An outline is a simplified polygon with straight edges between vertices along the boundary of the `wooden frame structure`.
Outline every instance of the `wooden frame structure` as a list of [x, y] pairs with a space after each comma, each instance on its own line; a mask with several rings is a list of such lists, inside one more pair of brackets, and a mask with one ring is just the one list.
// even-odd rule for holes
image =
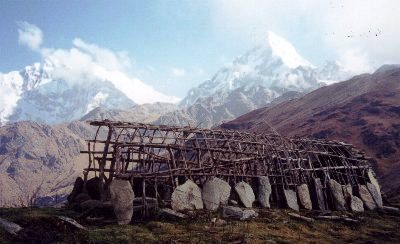
[[250, 182], [257, 176], [268, 176], [272, 186], [287, 189], [292, 189], [301, 184], [312, 184], [314, 179], [319, 178], [326, 189], [329, 179], [334, 179], [342, 185], [350, 185], [355, 186], [369, 182], [368, 174], [369, 166], [365, 155], [355, 149], [352, 145], [334, 141], [299, 138], [285, 138], [275, 134], [267, 135], [225, 130], [216, 130], [135, 123], [103, 120], [105, 121], [90, 121], [90, 125], [98, 127], [95, 138], [88, 141], [88, 150], [81, 152], [88, 154], [89, 160], [88, 166], [84, 171], [84, 181], [87, 181], [90, 172], [100, 178], [99, 191], [103, 194], [114, 177], [128, 180], [142, 182], [143, 193], [145, 197], [146, 181], [148, 185], [154, 185], [156, 190], [159, 185], [168, 186], [174, 189], [186, 179], [190, 179], [201, 186], [209, 178], [215, 176], [233, 184], [242, 180]]

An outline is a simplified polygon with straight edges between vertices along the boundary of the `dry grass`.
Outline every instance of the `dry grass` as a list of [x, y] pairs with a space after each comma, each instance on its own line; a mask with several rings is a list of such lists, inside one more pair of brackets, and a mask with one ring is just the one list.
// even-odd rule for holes
[[[111, 225], [92, 225], [88, 223], [82, 223], [88, 227], [89, 231], [78, 230], [59, 221], [54, 215], [62, 213], [74, 217], [72, 212], [66, 212], [50, 209], [0, 209], [0, 217], [14, 221], [25, 228], [25, 234], [34, 240], [39, 240], [40, 235], [45, 235], [49, 242], [63, 242], [70, 243], [74, 242], [87, 243], [157, 243], [161, 242], [178, 243], [266, 243], [270, 242], [287, 243], [300, 243], [366, 242], [370, 241], [395, 243], [400, 241], [400, 216], [392, 216], [374, 212], [370, 212], [359, 215], [350, 214], [352, 218], [359, 219], [360, 223], [352, 224], [339, 221], [332, 221], [318, 220], [312, 223], [307, 223], [289, 218], [287, 210], [258, 210], [260, 216], [256, 219], [249, 221], [229, 221], [223, 226], [212, 226], [210, 221], [211, 217], [218, 217], [218, 213], [212, 214], [201, 212], [189, 219], [182, 221], [152, 220], [125, 226]], [[0, 242], [26, 242], [25, 236], [18, 239], [11, 237], [0, 231]], [[302, 215], [313, 216], [316, 212], [301, 212]]]

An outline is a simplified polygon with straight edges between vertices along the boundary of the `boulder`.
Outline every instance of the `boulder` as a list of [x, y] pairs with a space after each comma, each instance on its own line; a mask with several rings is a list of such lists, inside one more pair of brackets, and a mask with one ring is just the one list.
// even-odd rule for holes
[[343, 211], [346, 210], [346, 202], [343, 193], [342, 186], [336, 181], [332, 179], [330, 179], [328, 183], [328, 184], [331, 194], [335, 209], [339, 211]]
[[361, 199], [364, 203], [366, 209], [370, 210], [374, 210], [377, 206], [367, 187], [366, 185], [359, 185], [358, 190], [359, 195]]
[[70, 194], [67, 198], [69, 204], [72, 204], [74, 202], [77, 195], [83, 192], [84, 186], [84, 182], [82, 178], [81, 177], [77, 177], [77, 179], [75, 181], [72, 192]]
[[322, 189], [323, 189], [321, 182], [322, 181], [318, 178], [315, 178], [314, 181], [313, 187], [314, 199], [315, 205], [317, 209], [321, 210], [325, 210], [327, 209], [324, 194]]
[[307, 184], [302, 184], [298, 186], [297, 187], [297, 193], [299, 198], [300, 206], [305, 209], [310, 210], [312, 210], [312, 203], [311, 201], [309, 189]]
[[259, 177], [258, 178], [258, 200], [263, 208], [270, 208], [270, 198], [272, 191], [271, 185], [267, 176], [261, 176]]
[[205, 182], [202, 193], [203, 201], [205, 208], [212, 211], [217, 210], [220, 205], [220, 204], [225, 205], [228, 203], [229, 198], [231, 190], [231, 188], [227, 182], [221, 179], [215, 177]]
[[253, 210], [247, 210], [249, 209], [242, 210], [241, 208], [232, 206], [223, 206], [222, 211], [223, 218], [229, 218], [233, 219], [244, 220], [257, 217], [259, 215]]
[[132, 218], [133, 212], [133, 205], [134, 193], [131, 186], [130, 182], [126, 180], [114, 179], [110, 185], [109, 190], [110, 188], [111, 202], [114, 208], [114, 212], [120, 225], [129, 224]]
[[91, 198], [92, 199], [96, 200], [100, 200], [101, 198], [100, 189], [99, 191], [99, 186], [100, 178], [98, 177], [94, 177], [86, 181], [85, 187], [87, 192]]
[[160, 216], [165, 216], [166, 218], [179, 219], [183, 219], [188, 218], [188, 216], [182, 213], [180, 213], [168, 208], [163, 208], [165, 209], [160, 209], [160, 213], [159, 211]]
[[363, 202], [361, 199], [355, 196], [350, 196], [349, 198], [349, 202], [350, 210], [354, 212], [362, 212], [364, 211]]
[[172, 194], [171, 201], [172, 209], [176, 211], [191, 210], [199, 209], [203, 209], [202, 193], [200, 187], [197, 186], [193, 181], [189, 180], [187, 180], [184, 184], [180, 185], [176, 188]]
[[286, 203], [287, 207], [293, 210], [298, 211], [299, 211], [299, 206], [297, 200], [297, 196], [295, 191], [289, 189], [285, 189], [283, 190]]
[[235, 190], [239, 197], [239, 198], [243, 204], [246, 208], [251, 208], [253, 203], [255, 200], [255, 196], [253, 191], [250, 185], [243, 181], [238, 183], [235, 186]]
[[380, 191], [378, 191], [378, 190], [374, 184], [368, 183], [367, 182], [367, 187], [369, 191], [377, 206], [377, 207], [381, 208], [383, 205], [382, 197]]
[[258, 213], [251, 209], [244, 209], [243, 211], [243, 215], [241, 219], [239, 220], [245, 220], [258, 217]]
[[0, 218], [0, 228], [3, 229], [9, 233], [13, 235], [17, 235], [19, 231], [23, 229], [22, 227], [17, 224], [14, 223], [4, 219]]

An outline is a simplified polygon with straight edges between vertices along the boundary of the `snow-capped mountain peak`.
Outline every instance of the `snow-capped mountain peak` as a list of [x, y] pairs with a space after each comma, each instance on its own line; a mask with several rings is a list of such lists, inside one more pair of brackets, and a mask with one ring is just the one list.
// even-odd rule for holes
[[303, 66], [314, 67], [310, 62], [305, 59], [298, 53], [293, 45], [282, 37], [278, 35], [273, 32], [269, 31], [267, 34], [267, 39], [268, 47], [272, 49], [271, 50], [273, 55], [278, 57], [282, 60], [284, 64], [290, 68], [296, 68], [300, 66]]
[[157, 91], [150, 86], [138, 79], [129, 77], [122, 72], [116, 71], [110, 71], [103, 67], [93, 65], [93, 69], [80, 70], [79, 67], [72, 67], [62, 63], [53, 62], [52, 58], [46, 58], [40, 63], [36, 63], [26, 67], [20, 71], [14, 71], [4, 74], [0, 73], [0, 125], [10, 122], [25, 120], [29, 120], [43, 122], [51, 124], [66, 122], [78, 119], [97, 106], [103, 106], [109, 109], [125, 109], [131, 107], [136, 104], [161, 101], [170, 102], [177, 102], [176, 98], [165, 95]]
[[241, 88], [247, 90], [253, 87], [260, 86], [270, 90], [270, 93], [275, 95], [268, 99], [273, 99], [278, 96], [287, 91], [295, 91], [304, 92], [319, 86], [318, 80], [314, 73], [315, 67], [298, 53], [292, 44], [283, 38], [272, 32], [268, 32], [266, 40], [261, 44], [251, 49], [244, 54], [235, 59], [232, 64], [219, 70], [212, 79], [204, 82], [197, 87], [189, 91], [188, 95], [179, 103], [183, 106], [189, 106], [195, 103], [198, 98], [205, 97], [224, 91], [228, 93], [236, 89]]

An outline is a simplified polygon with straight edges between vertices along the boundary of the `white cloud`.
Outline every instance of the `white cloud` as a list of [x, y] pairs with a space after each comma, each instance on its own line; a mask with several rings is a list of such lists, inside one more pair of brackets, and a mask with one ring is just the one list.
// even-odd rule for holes
[[171, 69], [171, 72], [174, 77], [180, 78], [185, 76], [186, 74], [186, 73], [185, 69], [177, 68], [175, 67]]
[[344, 68], [356, 74], [358, 74], [372, 71], [373, 67], [371, 66], [370, 59], [367, 55], [365, 51], [364, 53], [361, 49], [346, 49], [346, 50], [340, 53], [339, 56], [339, 61]]
[[[73, 46], [69, 49], [62, 49], [42, 47], [39, 45], [33, 49], [41, 54], [44, 62], [50, 67], [49, 71], [54, 79], [61, 79], [72, 83], [83, 82], [110, 81], [113, 85], [136, 103], [141, 104], [145, 103], [164, 102], [170, 102], [174, 103], [179, 101], [179, 98], [168, 96], [156, 90], [139, 79], [128, 75], [132, 63], [126, 52], [115, 52], [92, 43], [88, 43], [76, 37], [73, 41]], [[29, 26], [34, 26], [28, 23]], [[41, 32], [40, 29], [36, 27]]]
[[42, 31], [38, 27], [34, 25], [24, 21], [25, 22], [18, 22], [17, 24], [19, 28], [18, 27], [19, 40], [18, 38], [19, 44], [24, 45], [28, 47], [33, 50], [38, 50], [40, 47], [43, 41], [43, 35]]
[[309, 0], [282, 0], [278, 1], [270, 0], [213, 0], [209, 2], [216, 28], [223, 38], [250, 40], [257, 42], [262, 41], [267, 31], [272, 30], [288, 38], [297, 46], [306, 46], [318, 56], [322, 49], [329, 56], [324, 59], [336, 58], [345, 61], [349, 66], [360, 70], [360, 66], [364, 66], [363, 70], [375, 68], [385, 63], [400, 63], [400, 49], [398, 45], [400, 41], [400, 29], [398, 25], [400, 21], [400, 0], [339, 0], [331, 1]]

